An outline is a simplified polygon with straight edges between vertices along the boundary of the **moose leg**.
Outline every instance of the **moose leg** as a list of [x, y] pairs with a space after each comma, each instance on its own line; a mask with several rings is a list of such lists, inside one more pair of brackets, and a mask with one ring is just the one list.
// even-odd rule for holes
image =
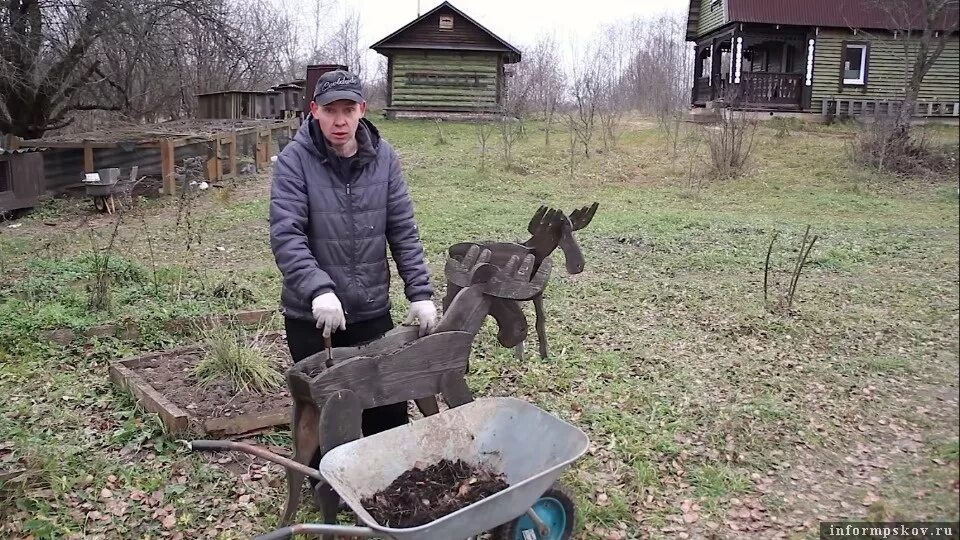
[[[319, 434], [321, 413], [313, 403], [295, 400], [293, 410], [293, 431], [294, 461], [308, 466], [312, 458], [320, 446]], [[286, 473], [288, 488], [288, 494], [285, 509], [281, 519], [281, 525], [286, 526], [292, 523], [300, 505], [301, 489], [305, 477], [303, 473], [287, 469]]]
[[[347, 442], [358, 439], [362, 436], [362, 416], [363, 408], [360, 400], [355, 393], [349, 390], [341, 390], [330, 396], [325, 402], [321, 411], [319, 420], [321, 452], [325, 454], [334, 448]], [[317, 484], [316, 495], [319, 502], [324, 523], [331, 524], [336, 523], [340, 497], [327, 483]], [[334, 540], [334, 536], [322, 536], [321, 540]]]
[[439, 413], [439, 407], [436, 398], [432, 396], [427, 398], [416, 399], [415, 402], [418, 408], [423, 416], [430, 416]]
[[548, 356], [548, 351], [545, 324], [545, 312], [542, 294], [539, 294], [533, 298], [536, 315], [536, 324], [535, 322], [539, 344], [539, 352], [542, 359], [546, 359]]
[[447, 372], [442, 376], [441, 383], [442, 394], [449, 407], [453, 408], [473, 401], [473, 395], [466, 383], [463, 373], [455, 372]]

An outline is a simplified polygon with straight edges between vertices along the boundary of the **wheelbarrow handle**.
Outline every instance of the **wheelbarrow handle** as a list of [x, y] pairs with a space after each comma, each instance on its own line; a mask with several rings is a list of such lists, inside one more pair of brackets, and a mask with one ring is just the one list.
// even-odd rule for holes
[[383, 535], [367, 527], [346, 526], [342, 525], [312, 524], [297, 524], [290, 526], [281, 528], [256, 537], [253, 540], [283, 540], [292, 538], [294, 534], [299, 534], [315, 536], [324, 535], [331, 535], [349, 537], [365, 537], [369, 538], [380, 537]]
[[206, 450], [239, 451], [258, 456], [269, 461], [304, 474], [321, 482], [326, 482], [318, 470], [307, 466], [264, 449], [250, 444], [231, 441], [211, 440], [196, 440], [188, 443], [190, 450]]
[[268, 533], [254, 537], [254, 540], [283, 540], [292, 539], [294, 532], [292, 527], [288, 526], [268, 532]]

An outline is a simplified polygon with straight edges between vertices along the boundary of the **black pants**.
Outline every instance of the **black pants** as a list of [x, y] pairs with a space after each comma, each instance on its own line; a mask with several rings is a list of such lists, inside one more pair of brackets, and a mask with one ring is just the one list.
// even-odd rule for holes
[[[288, 345], [293, 361], [298, 362], [325, 349], [321, 330], [317, 329], [314, 322], [297, 319], [285, 318], [285, 328]], [[332, 333], [331, 340], [333, 347], [342, 347], [357, 346], [377, 339], [395, 326], [389, 314], [388, 314], [379, 318], [347, 324], [346, 330]], [[367, 436], [407, 424], [409, 419], [406, 401], [364, 410], [362, 414], [362, 434]]]

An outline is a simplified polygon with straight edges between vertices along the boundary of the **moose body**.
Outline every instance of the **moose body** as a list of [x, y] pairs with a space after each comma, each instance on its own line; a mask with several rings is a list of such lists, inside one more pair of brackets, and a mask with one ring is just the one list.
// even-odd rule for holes
[[[455, 296], [432, 334], [420, 338], [416, 326], [400, 326], [367, 345], [332, 349], [333, 362], [328, 365], [325, 353], [318, 353], [294, 365], [287, 371], [287, 384], [294, 401], [292, 425], [295, 461], [308, 465], [319, 447], [321, 455], [338, 445], [362, 437], [360, 420], [363, 409], [413, 400], [426, 416], [438, 412], [436, 395], [441, 394], [449, 407], [456, 407], [473, 399], [464, 379], [472, 343], [488, 315], [493, 315], [500, 328], [501, 340], [513, 345], [521, 343], [526, 336], [527, 326], [523, 315], [506, 311], [493, 313], [491, 308], [504, 296], [530, 298], [542, 293], [550, 270], [549, 263], [535, 268], [535, 257], [531, 254], [511, 256], [500, 266], [489, 263], [492, 251], [475, 246], [459, 259], [446, 261], [448, 271], [459, 276], [466, 276], [468, 285]], [[304, 473], [287, 469], [288, 491], [287, 503], [281, 520], [284, 525], [291, 523], [299, 506]], [[336, 516], [339, 498], [327, 485], [319, 484], [316, 490], [316, 497], [327, 522], [332, 523]]]
[[[531, 237], [522, 244], [505, 242], [461, 243], [450, 246], [448, 256], [455, 261], [464, 258], [472, 246], [478, 245], [491, 253], [489, 263], [502, 268], [512, 257], [530, 255], [534, 256], [534, 271], [538, 271], [545, 262], [549, 264], [551, 254], [559, 247], [564, 252], [565, 268], [569, 274], [578, 274], [584, 270], [585, 259], [573, 233], [587, 226], [593, 218], [599, 205], [595, 202], [590, 206], [574, 210], [569, 217], [559, 210], [541, 206], [530, 220], [528, 228]], [[545, 324], [545, 310], [541, 291], [531, 298], [507, 297], [495, 299], [490, 308], [490, 314], [496, 318], [523, 316], [518, 300], [533, 300], [535, 309], [540, 358], [547, 358], [548, 352]], [[448, 270], [446, 274], [447, 290], [443, 303], [443, 310], [447, 310], [453, 300], [467, 282], [465, 276]], [[512, 346], [498, 334], [500, 344], [508, 347], [515, 346], [518, 356], [522, 358], [522, 342]]]

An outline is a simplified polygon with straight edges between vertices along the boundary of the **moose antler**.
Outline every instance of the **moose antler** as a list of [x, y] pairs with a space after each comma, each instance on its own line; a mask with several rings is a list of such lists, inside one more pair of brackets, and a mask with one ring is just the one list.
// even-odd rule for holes
[[567, 219], [561, 210], [541, 206], [528, 224], [528, 231], [532, 236], [523, 244], [532, 250], [538, 261], [546, 259], [559, 244], [562, 234], [562, 225]]
[[546, 285], [551, 268], [551, 264], [549, 259], [542, 262], [539, 268], [535, 270], [536, 260], [534, 254], [528, 254], [521, 259], [518, 255], [512, 255], [504, 267], [500, 268], [487, 282], [484, 293], [498, 298], [517, 300], [530, 300], [542, 292]]
[[562, 211], [543, 205], [541, 205], [535, 213], [528, 224], [528, 232], [532, 235], [544, 234], [549, 228], [554, 227], [560, 223], [560, 215], [562, 215]]
[[569, 217], [571, 225], [573, 231], [579, 230], [587, 226], [593, 218], [598, 208], [598, 202], [594, 202], [589, 208], [585, 206], [579, 209], [574, 210]]
[[474, 272], [489, 262], [492, 256], [491, 250], [484, 248], [477, 244], [472, 244], [465, 253], [462, 258], [448, 257], [445, 266], [445, 274], [447, 279], [462, 286], [468, 286], [473, 280]]

